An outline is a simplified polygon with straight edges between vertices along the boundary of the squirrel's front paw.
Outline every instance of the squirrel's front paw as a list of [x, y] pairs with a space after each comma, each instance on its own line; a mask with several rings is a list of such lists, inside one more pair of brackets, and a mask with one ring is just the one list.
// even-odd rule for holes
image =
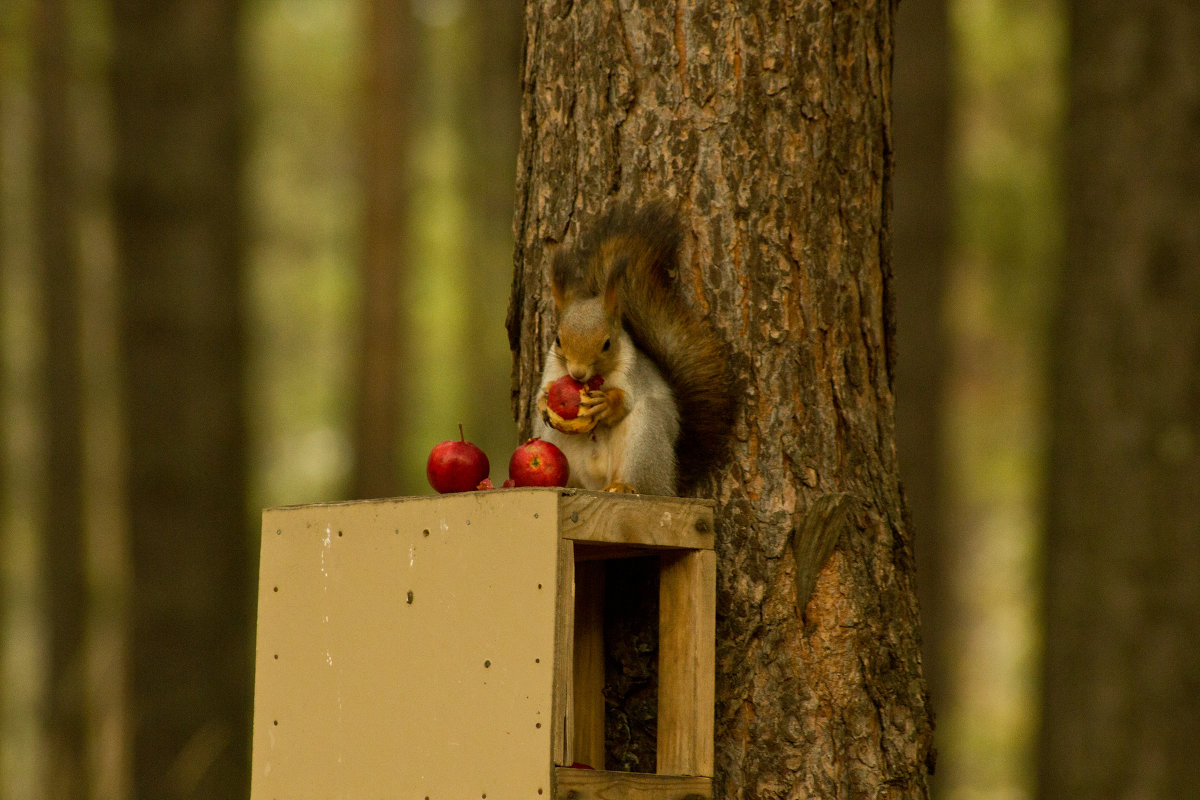
[[626, 483], [618, 481], [614, 481], [603, 487], [603, 491], [615, 493], [637, 493], [634, 487]]
[[614, 425], [624, 418], [627, 412], [624, 401], [624, 392], [619, 387], [606, 390], [590, 390], [586, 392], [581, 392], [579, 415], [594, 418], [599, 424]]
[[597, 423], [597, 419], [583, 413], [582, 405], [577, 416], [568, 419], [561, 416], [549, 405], [549, 391], [554, 382], [548, 382], [539, 397], [537, 403], [543, 422], [547, 425], [563, 433], [572, 434], [587, 433], [594, 429]]

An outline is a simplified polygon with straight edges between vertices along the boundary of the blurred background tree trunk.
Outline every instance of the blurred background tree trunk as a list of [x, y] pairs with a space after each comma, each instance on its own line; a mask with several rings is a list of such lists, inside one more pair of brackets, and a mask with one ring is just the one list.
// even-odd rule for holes
[[400, 433], [404, 417], [412, 412], [406, 399], [416, 388], [402, 384], [413, 325], [407, 321], [408, 295], [406, 289], [410, 271], [409, 166], [412, 88], [416, 83], [416, 57], [410, 4], [404, 0], [367, 0], [364, 34], [366, 38], [362, 119], [364, 215], [361, 264], [361, 307], [357, 411], [355, 421], [355, 458], [353, 496], [361, 499], [398, 495]]
[[[948, 281], [953, 213], [949, 181], [950, 163], [951, 97], [949, 11], [946, 0], [906, 0], [897, 11], [893, 119], [896, 159], [894, 186], [893, 263], [897, 315], [896, 428], [902, 483], [913, 532], [921, 613], [923, 666], [935, 714], [948, 704], [952, 695], [955, 628], [962, 611], [953, 605], [955, 536], [947, 523], [944, 505], [945, 477], [946, 377], [950, 348], [943, 310]], [[937, 775], [930, 783], [937, 798]]]
[[517, 178], [517, 254], [508, 330], [517, 361], [516, 413], [527, 434], [543, 358], [555, 328], [543, 290], [548, 252], [615, 199], [670, 198], [681, 209], [686, 239], [680, 282], [735, 350], [732, 366], [741, 408], [729, 461], [699, 489], [719, 503], [716, 797], [736, 798], [925, 798], [932, 736], [920, 664], [913, 554], [903, 516], [894, 443], [889, 218], [892, 5], [840, 5], [792, 0], [765, 10], [734, 2], [708, 4], [703, 12], [664, 15], [647, 8], [578, 3], [562, 8], [527, 1], [522, 143]]
[[130, 685], [134, 794], [140, 798], [243, 798], [248, 790], [253, 560], [246, 501], [242, 268], [242, 148], [239, 3], [235, 0], [160, 3], [141, 0], [113, 0], [113, 75], [115, 144], [114, 207], [120, 275], [123, 373], [127, 416], [132, 567]]
[[[496, 300], [505, 296], [510, 282], [513, 241], [514, 176], [520, 136], [522, 13], [519, 0], [478, 0], [468, 5], [465, 21], [465, 44], [462, 50], [466, 64], [459, 71], [462, 88], [456, 115], [465, 143], [465, 184], [462, 188], [466, 204], [468, 285], [466, 324], [468, 383], [472, 387], [469, 426], [487, 452], [508, 455], [514, 446], [514, 430], [506, 421], [505, 411], [510, 404], [511, 369], [504, 332], [504, 304]], [[507, 475], [507, 457], [493, 464], [493, 477], [498, 486]]]
[[1048, 525], [1043, 722], [1038, 793], [1040, 797], [1175, 798], [1195, 795], [1200, 776], [1196, 745], [1200, 740], [1200, 521], [1200, 175], [1200, 7], [1160, 1], [1133, 5], [1108, 0], [1092, 0], [1070, 6], [1072, 47], [1067, 146], [1067, 255], [1060, 293], [1055, 343]]
[[82, 380], [81, 297], [74, 151], [73, 142], [75, 127], [71, 111], [71, 47], [66, 4], [58, 0], [41, 0], [33, 5], [33, 74], [36, 109], [36, 141], [35, 225], [38, 255], [41, 266], [42, 318], [45, 345], [44, 366], [45, 483], [41, 499], [48, 650], [45, 789], [47, 796], [67, 800], [88, 796], [87, 700], [85, 689], [87, 594], [84, 553], [84, 470]]

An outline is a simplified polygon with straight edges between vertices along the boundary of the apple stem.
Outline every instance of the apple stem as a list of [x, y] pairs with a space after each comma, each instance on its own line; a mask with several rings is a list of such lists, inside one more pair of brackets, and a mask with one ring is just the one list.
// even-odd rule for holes
[[460, 433], [460, 441], [465, 442], [465, 435], [463, 431], [463, 424], [460, 422], [458, 425]]

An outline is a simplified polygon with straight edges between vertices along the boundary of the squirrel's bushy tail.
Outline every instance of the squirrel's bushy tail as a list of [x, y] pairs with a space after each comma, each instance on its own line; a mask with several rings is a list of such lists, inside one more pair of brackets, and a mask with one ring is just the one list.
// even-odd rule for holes
[[605, 216], [579, 249], [588, 293], [599, 293], [615, 282], [623, 324], [639, 349], [654, 361], [673, 390], [680, 413], [681, 431], [677, 448], [680, 489], [686, 489], [723, 451], [733, 415], [733, 400], [725, 345], [684, 298], [677, 273], [682, 230], [677, 216], [664, 205], [656, 203], [637, 207], [619, 206]]

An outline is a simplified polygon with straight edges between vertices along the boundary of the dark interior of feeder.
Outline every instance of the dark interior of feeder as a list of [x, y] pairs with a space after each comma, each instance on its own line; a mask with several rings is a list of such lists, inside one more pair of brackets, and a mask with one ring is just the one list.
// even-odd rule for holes
[[605, 766], [608, 770], [654, 773], [656, 769], [656, 750], [659, 620], [659, 560], [657, 556], [611, 559], [605, 562], [604, 617], [604, 646]]

